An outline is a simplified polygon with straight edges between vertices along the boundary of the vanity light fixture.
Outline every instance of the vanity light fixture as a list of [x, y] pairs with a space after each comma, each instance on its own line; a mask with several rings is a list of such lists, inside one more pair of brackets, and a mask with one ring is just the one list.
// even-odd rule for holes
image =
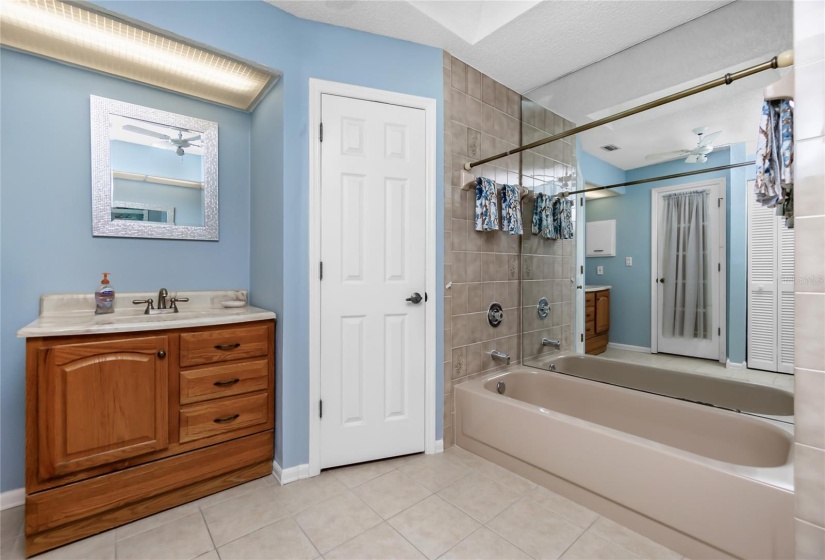
[[3, 0], [0, 4], [0, 42], [2, 46], [157, 87], [250, 112], [279, 77], [277, 73], [219, 53], [163, 31], [130, 21], [85, 3], [81, 5], [57, 0]]

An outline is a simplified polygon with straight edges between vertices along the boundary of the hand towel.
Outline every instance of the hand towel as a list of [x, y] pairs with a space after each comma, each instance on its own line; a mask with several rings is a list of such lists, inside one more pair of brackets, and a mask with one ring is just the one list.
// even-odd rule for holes
[[523, 234], [522, 217], [520, 195], [520, 188], [516, 185], [503, 185], [501, 193], [502, 205], [502, 229], [512, 235], [519, 235]]
[[793, 185], [794, 181], [793, 170], [794, 149], [793, 138], [793, 108], [788, 100], [764, 101], [760, 123], [756, 154], [756, 179], [754, 189], [757, 201], [767, 207], [777, 207], [777, 214], [785, 216], [788, 228], [793, 228]]
[[552, 199], [548, 195], [541, 193], [537, 193], [535, 201], [535, 205], [533, 214], [532, 231], [535, 234], [547, 239], [556, 239], [556, 235], [553, 220]]
[[496, 186], [492, 180], [482, 177], [476, 178], [476, 194], [475, 231], [493, 231], [499, 229], [498, 204]]
[[559, 208], [559, 216], [560, 220], [559, 225], [559, 238], [564, 239], [573, 239], [574, 235], [574, 231], [572, 219], [572, 201], [567, 198], [560, 199]]

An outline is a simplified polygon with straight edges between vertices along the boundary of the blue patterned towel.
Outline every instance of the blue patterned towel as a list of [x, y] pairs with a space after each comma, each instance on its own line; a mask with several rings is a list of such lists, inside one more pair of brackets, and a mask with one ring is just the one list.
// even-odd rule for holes
[[535, 205], [533, 214], [532, 229], [533, 233], [547, 239], [556, 239], [556, 234], [554, 225], [552, 204], [554, 203], [551, 197], [543, 193], [537, 193], [535, 201]]
[[764, 101], [760, 123], [756, 154], [756, 179], [754, 188], [757, 201], [767, 207], [777, 207], [777, 213], [786, 217], [786, 226], [793, 228], [793, 164], [794, 154], [793, 131], [793, 108], [788, 100]]
[[558, 237], [562, 239], [573, 239], [574, 235], [574, 231], [572, 219], [572, 205], [571, 200], [567, 198], [559, 199], [559, 221], [557, 225], [558, 233]]
[[493, 231], [499, 229], [498, 200], [495, 182], [489, 179], [482, 177], [476, 178], [476, 196], [475, 231]]
[[520, 190], [518, 186], [514, 185], [503, 185], [501, 193], [502, 205], [502, 229], [512, 235], [519, 235], [523, 234], [521, 205], [520, 200]]

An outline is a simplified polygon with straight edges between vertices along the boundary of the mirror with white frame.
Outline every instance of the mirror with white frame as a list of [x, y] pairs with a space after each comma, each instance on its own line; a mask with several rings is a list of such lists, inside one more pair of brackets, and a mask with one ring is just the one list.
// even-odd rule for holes
[[218, 144], [217, 123], [196, 118], [91, 95], [93, 235], [98, 236], [204, 240], [218, 240]]

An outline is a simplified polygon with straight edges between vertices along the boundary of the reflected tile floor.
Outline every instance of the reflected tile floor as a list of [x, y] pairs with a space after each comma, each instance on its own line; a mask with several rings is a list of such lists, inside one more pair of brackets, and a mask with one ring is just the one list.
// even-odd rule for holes
[[729, 369], [717, 361], [661, 353], [653, 354], [613, 348], [609, 347], [600, 357], [626, 362], [630, 362], [649, 366], [670, 368], [676, 370], [744, 381], [757, 384], [770, 385], [793, 392], [794, 388], [794, 376], [790, 374], [777, 373], [751, 369]]
[[[271, 475], [231, 489], [42, 554], [36, 558], [47, 560], [181, 559], [220, 560], [273, 559], [494, 559], [681, 559], [679, 554], [583, 507], [460, 448], [454, 446], [442, 454], [408, 456], [325, 471], [322, 475], [280, 487]], [[1, 555], [4, 560], [23, 559], [23, 507], [2, 510]]]

